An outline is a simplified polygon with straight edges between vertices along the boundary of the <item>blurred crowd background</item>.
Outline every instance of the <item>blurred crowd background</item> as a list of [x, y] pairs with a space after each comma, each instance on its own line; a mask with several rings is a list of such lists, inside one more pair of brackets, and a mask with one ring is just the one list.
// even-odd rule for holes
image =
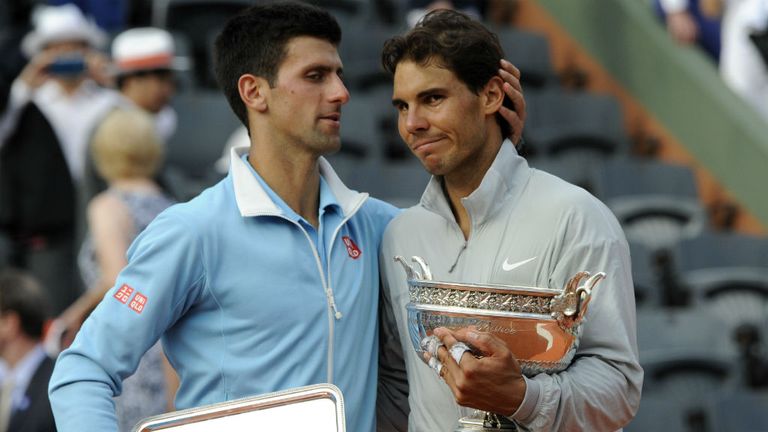
[[[583, 187], [605, 202], [623, 225], [631, 248], [637, 307], [638, 342], [645, 378], [640, 412], [627, 431], [768, 431], [768, 203], [762, 190], [768, 165], [768, 0], [312, 0], [335, 14], [344, 31], [340, 51], [351, 99], [342, 112], [342, 151], [328, 158], [349, 186], [404, 207], [417, 204], [428, 177], [397, 134], [397, 115], [391, 104], [391, 79], [380, 69], [379, 56], [383, 41], [413, 25], [428, 9], [458, 8], [482, 20], [498, 34], [507, 57], [521, 70], [528, 115], [521, 150], [531, 164]], [[212, 71], [212, 41], [228, 17], [257, 0], [4, 0], [0, 5], [0, 211], [0, 272], [21, 271], [39, 283], [44, 300], [34, 302], [47, 319], [46, 353], [52, 356], [69, 342], [88, 313], [112, 285], [132, 239], [158, 213], [173, 202], [184, 202], [227, 175], [229, 147], [249, 141], [218, 89]], [[147, 360], [148, 377], [136, 397], [155, 409], [150, 413], [138, 403], [122, 402], [125, 425], [171, 406], [173, 372], [157, 373], [163, 360], [158, 350]], [[7, 354], [10, 342], [0, 339], [0, 379], [7, 383], [17, 357]], [[20, 336], [40, 343], [43, 333], [19, 331]], [[7, 306], [0, 283], [0, 326]], [[8, 285], [31, 285], [14, 279]]]

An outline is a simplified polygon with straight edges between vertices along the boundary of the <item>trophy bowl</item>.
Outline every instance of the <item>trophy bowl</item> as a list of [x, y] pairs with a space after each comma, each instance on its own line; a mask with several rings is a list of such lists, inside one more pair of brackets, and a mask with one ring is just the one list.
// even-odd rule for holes
[[[432, 336], [434, 329], [440, 327], [455, 329], [473, 326], [502, 340], [519, 362], [523, 374], [530, 377], [540, 373], [554, 373], [564, 370], [570, 363], [578, 346], [580, 325], [586, 313], [594, 288], [606, 275], [601, 272], [591, 275], [587, 272], [579, 272], [570, 278], [563, 289], [533, 287], [444, 282], [434, 280], [428, 265], [421, 257], [413, 256], [410, 264], [401, 255], [393, 258], [402, 265], [406, 272], [410, 301], [407, 305], [409, 335], [414, 349], [424, 358], [423, 340]], [[472, 418], [461, 418], [459, 431], [503, 429], [506, 419], [489, 413], [480, 412]]]

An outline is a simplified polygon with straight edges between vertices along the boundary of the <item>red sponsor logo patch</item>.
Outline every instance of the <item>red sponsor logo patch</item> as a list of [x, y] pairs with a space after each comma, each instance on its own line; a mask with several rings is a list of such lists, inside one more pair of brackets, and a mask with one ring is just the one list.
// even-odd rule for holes
[[135, 290], [127, 284], [123, 284], [119, 289], [114, 295], [113, 297], [122, 303], [126, 304]]
[[146, 305], [147, 301], [147, 297], [139, 292], [138, 291], [131, 302], [130, 301], [129, 307], [136, 312], [141, 314]]
[[362, 252], [359, 248], [351, 238], [347, 236], [343, 236], [342, 239], [346, 247], [348, 253], [351, 258], [356, 259], [360, 257]]

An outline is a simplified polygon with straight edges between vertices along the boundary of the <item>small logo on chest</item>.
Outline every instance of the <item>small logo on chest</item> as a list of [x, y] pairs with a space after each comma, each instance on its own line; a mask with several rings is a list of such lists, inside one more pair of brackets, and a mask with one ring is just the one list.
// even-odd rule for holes
[[521, 261], [513, 263], [509, 263], [508, 258], [504, 261], [502, 265], [502, 269], [505, 271], [510, 271], [521, 266], [530, 262], [536, 259], [536, 257], [534, 257]]
[[348, 236], [343, 236], [342, 239], [346, 247], [347, 251], [349, 255], [352, 259], [357, 259], [361, 256], [362, 252], [353, 240]]

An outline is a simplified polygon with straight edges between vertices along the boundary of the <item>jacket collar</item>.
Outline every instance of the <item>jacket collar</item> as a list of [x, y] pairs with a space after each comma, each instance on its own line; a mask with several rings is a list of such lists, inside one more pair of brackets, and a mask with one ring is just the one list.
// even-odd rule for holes
[[[230, 174], [233, 184], [236, 202], [242, 217], [265, 215], [283, 215], [282, 211], [270, 198], [259, 182], [251, 172], [246, 162], [241, 157], [249, 152], [249, 146], [231, 148]], [[340, 205], [344, 216], [348, 216], [356, 210], [362, 202], [368, 198], [368, 194], [355, 191], [346, 187], [325, 158], [320, 157], [318, 162], [321, 175], [325, 180]]]
[[[513, 144], [508, 140], [504, 140], [494, 161], [486, 173], [478, 188], [469, 195], [461, 200], [472, 221], [472, 229], [483, 224], [511, 200], [517, 200], [522, 193], [532, 174], [532, 170], [523, 157], [519, 156]], [[443, 181], [442, 176], [433, 176], [421, 198], [420, 205], [429, 211], [437, 214], [450, 221], [455, 223], [455, 218], [451, 210], [449, 202], [442, 188]]]

